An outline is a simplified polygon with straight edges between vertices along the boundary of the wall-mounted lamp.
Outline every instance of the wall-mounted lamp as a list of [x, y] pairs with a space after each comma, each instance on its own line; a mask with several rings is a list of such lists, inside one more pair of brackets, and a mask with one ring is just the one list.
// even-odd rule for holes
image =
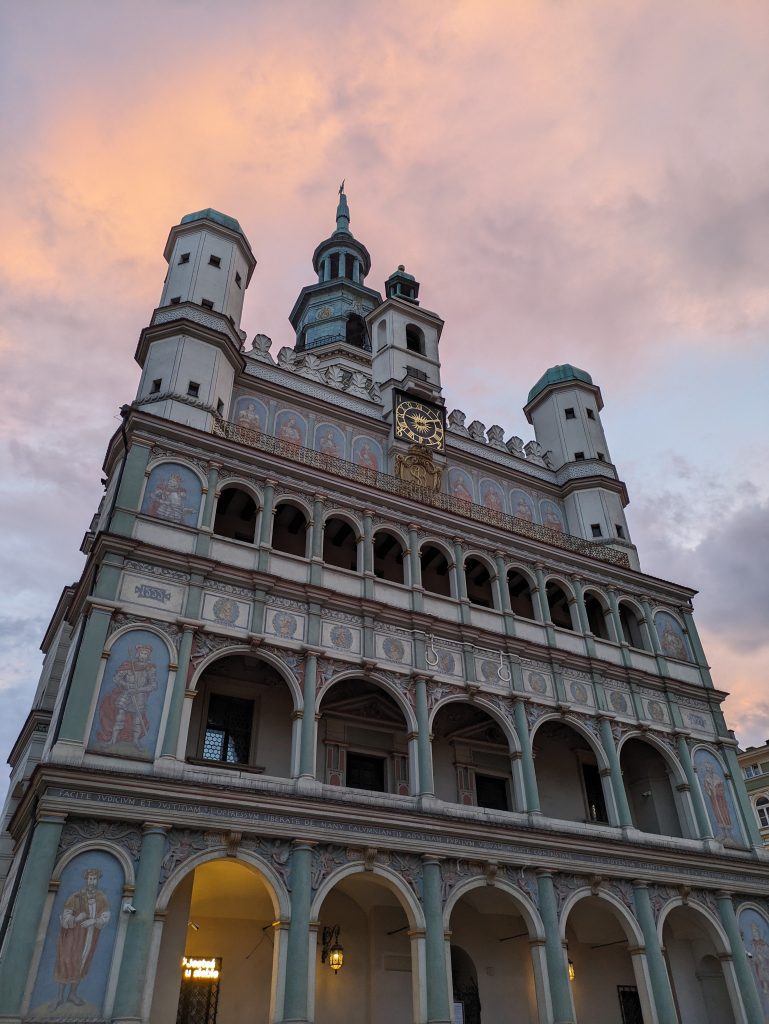
[[339, 934], [340, 928], [338, 924], [330, 927], [324, 927], [322, 933], [322, 940], [321, 963], [327, 962], [336, 975], [343, 965], [344, 959], [344, 950], [339, 941]]
[[575, 970], [573, 962], [570, 958], [568, 961], [568, 975], [570, 981], [574, 981], [575, 977]]
[[189, 927], [196, 931], [196, 932], [200, 930], [200, 926], [195, 922], [191, 920], [189, 922]]

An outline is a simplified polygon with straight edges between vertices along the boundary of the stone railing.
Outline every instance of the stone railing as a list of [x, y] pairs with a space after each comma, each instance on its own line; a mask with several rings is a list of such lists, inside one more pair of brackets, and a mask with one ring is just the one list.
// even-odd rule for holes
[[630, 567], [627, 554], [610, 547], [556, 531], [529, 521], [408, 482], [388, 474], [291, 443], [285, 440], [220, 419], [215, 419], [211, 431], [216, 435], [288, 460], [310, 466], [343, 478], [392, 494], [521, 536], [624, 568]]

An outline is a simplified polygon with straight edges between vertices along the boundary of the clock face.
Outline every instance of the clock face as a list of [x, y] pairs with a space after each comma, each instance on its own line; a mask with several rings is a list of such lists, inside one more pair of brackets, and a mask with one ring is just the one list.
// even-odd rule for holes
[[441, 412], [433, 407], [417, 400], [405, 397], [398, 399], [395, 409], [395, 438], [432, 448], [442, 448], [444, 439], [444, 431], [443, 418]]

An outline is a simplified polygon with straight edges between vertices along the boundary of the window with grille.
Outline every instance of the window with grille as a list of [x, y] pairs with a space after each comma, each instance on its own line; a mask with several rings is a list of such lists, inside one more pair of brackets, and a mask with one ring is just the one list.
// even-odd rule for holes
[[756, 806], [757, 815], [761, 827], [769, 827], [769, 799], [762, 797], [757, 801]]
[[209, 697], [208, 712], [204, 737], [202, 755], [203, 759], [234, 764], [249, 764], [254, 710], [254, 701], [213, 693]]

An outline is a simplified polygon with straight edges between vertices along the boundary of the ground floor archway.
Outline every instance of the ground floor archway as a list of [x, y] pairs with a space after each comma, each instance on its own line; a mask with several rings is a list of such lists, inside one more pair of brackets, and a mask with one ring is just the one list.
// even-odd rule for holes
[[735, 1016], [733, 1006], [736, 985], [730, 959], [728, 963], [721, 958], [727, 954], [726, 943], [706, 916], [690, 906], [674, 906], [665, 916], [662, 937], [673, 993], [680, 1024], [734, 1024], [743, 1018]]

